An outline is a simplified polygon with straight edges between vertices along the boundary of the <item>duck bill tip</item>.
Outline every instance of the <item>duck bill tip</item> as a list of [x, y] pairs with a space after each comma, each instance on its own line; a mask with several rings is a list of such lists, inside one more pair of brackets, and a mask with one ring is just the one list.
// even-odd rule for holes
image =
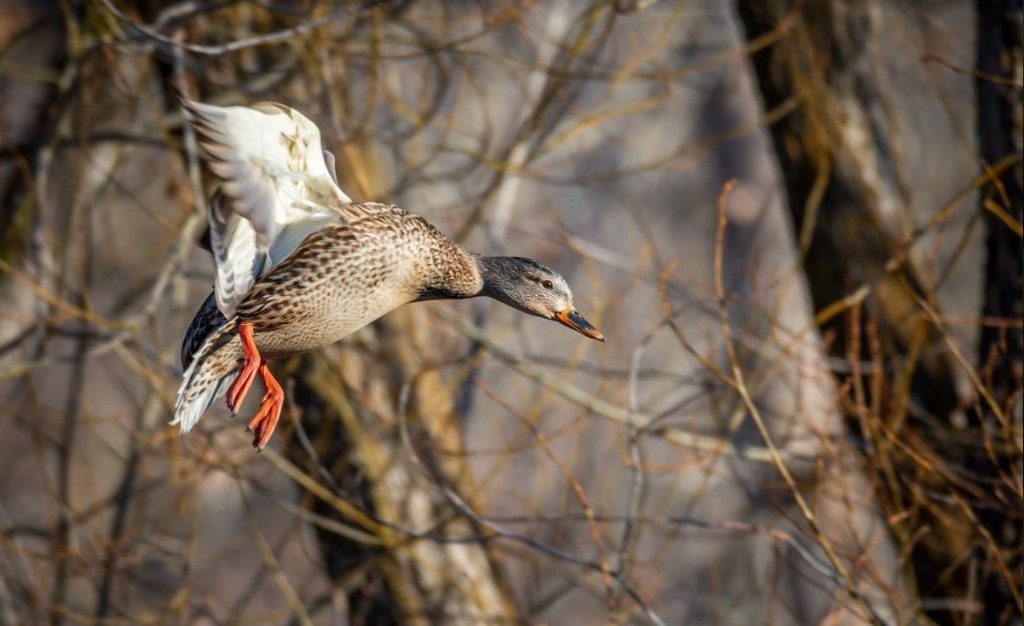
[[607, 341], [605, 336], [576, 310], [571, 307], [555, 314], [554, 319], [565, 326], [589, 338], [603, 342]]

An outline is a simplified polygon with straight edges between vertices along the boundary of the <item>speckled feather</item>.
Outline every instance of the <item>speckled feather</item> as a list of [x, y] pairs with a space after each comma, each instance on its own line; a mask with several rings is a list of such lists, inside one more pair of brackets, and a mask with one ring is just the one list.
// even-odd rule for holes
[[[419, 300], [489, 296], [524, 312], [561, 323], [593, 339], [605, 339], [574, 307], [571, 290], [560, 275], [535, 261], [518, 257], [483, 257], [454, 244], [428, 222], [393, 205], [354, 202], [338, 187], [335, 173], [327, 168], [335, 159], [321, 148], [319, 129], [301, 113], [282, 105], [264, 103], [250, 107], [221, 107], [183, 101], [187, 117], [199, 135], [208, 166], [223, 182], [210, 206], [210, 237], [217, 267], [214, 291], [199, 309], [184, 337], [181, 358], [185, 370], [172, 422], [188, 432], [237, 375], [244, 359], [250, 368], [257, 358], [264, 381], [278, 385], [261, 365], [265, 360], [315, 349], [341, 339], [401, 305]], [[264, 446], [276, 423], [283, 397], [278, 386], [275, 397], [265, 401], [255, 419], [258, 446]], [[248, 377], [235, 389], [229, 406], [236, 409], [252, 378]], [[241, 331], [253, 339], [248, 350], [243, 350]]]
[[434, 286], [454, 287], [463, 296], [475, 295], [481, 289], [481, 278], [471, 256], [453, 243], [423, 219], [393, 206], [381, 205], [362, 205], [369, 211], [367, 216], [347, 224], [328, 227], [308, 237], [291, 257], [258, 282], [237, 307], [238, 319], [253, 323], [258, 350], [270, 358], [306, 351], [334, 342], [403, 304], [416, 300], [423, 289]]
[[341, 339], [401, 305], [421, 299], [472, 297], [480, 293], [484, 284], [474, 255], [452, 242], [423, 218], [391, 205], [365, 203], [358, 206], [361, 217], [346, 224], [330, 226], [308, 236], [289, 257], [256, 282], [237, 307], [230, 322], [221, 314], [211, 293], [198, 311], [184, 337], [181, 360], [187, 369], [174, 421], [188, 430], [218, 395], [216, 388], [236, 373], [242, 356], [241, 341], [224, 339], [242, 322], [252, 323], [257, 349], [269, 359], [316, 349]]

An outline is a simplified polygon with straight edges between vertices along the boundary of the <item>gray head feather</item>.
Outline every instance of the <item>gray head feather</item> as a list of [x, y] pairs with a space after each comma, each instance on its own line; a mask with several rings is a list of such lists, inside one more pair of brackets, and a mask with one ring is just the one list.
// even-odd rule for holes
[[478, 263], [484, 283], [481, 295], [489, 296], [523, 312], [552, 320], [558, 312], [570, 309], [573, 305], [573, 295], [565, 280], [555, 271], [533, 260], [520, 257], [502, 257], [478, 257]]

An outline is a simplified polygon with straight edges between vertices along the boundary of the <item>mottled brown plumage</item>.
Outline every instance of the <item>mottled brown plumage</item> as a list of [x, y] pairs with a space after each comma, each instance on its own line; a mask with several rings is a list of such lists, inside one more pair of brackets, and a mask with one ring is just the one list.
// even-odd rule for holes
[[[186, 431], [194, 425], [211, 402], [227, 391], [229, 408], [236, 412], [255, 376], [259, 373], [269, 390], [259, 413], [250, 424], [256, 434], [255, 446], [263, 447], [271, 435], [283, 402], [283, 395], [264, 361], [310, 350], [335, 342], [403, 304], [420, 300], [490, 296], [528, 313], [556, 320], [590, 337], [604, 339], [574, 308], [570, 289], [556, 272], [534, 261], [516, 257], [481, 257], [452, 242], [424, 219], [392, 205], [351, 202], [331, 179], [321, 176], [308, 181], [306, 172], [275, 171], [273, 158], [260, 155], [247, 164], [219, 168], [221, 176], [232, 171], [265, 178], [248, 183], [254, 190], [227, 179], [226, 203], [214, 207], [211, 217], [212, 240], [218, 265], [218, 291], [206, 299], [189, 328], [182, 347], [182, 363], [186, 369], [173, 420]], [[221, 159], [232, 159], [225, 148], [250, 140], [230, 136], [231, 126], [217, 108], [202, 104], [203, 123], [196, 128], [208, 140], [222, 143], [206, 149]], [[274, 254], [275, 239], [260, 232], [303, 233], [312, 231], [294, 245], [286, 259], [267, 262]], [[299, 220], [282, 219], [280, 203], [289, 201]], [[279, 185], [291, 183], [294, 178], [305, 182], [282, 197]], [[299, 128], [304, 129], [301, 115], [285, 107]], [[319, 140], [305, 148], [320, 155]], [[245, 197], [248, 204], [240, 210], [232, 206]], [[286, 163], [306, 162], [291, 153]], [[236, 294], [238, 285], [252, 284], [243, 294]], [[233, 264], [230, 272], [221, 272], [221, 265]], [[301, 143], [294, 140], [283, 142], [287, 147]], [[264, 107], [261, 112], [281, 110]], [[232, 258], [241, 254], [241, 264]]]

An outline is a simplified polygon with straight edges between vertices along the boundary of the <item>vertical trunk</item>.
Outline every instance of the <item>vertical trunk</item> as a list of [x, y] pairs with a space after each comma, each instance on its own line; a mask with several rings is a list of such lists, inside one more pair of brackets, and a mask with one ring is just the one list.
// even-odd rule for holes
[[[770, 109], [792, 99], [797, 110], [771, 127], [775, 143], [816, 308], [823, 309], [866, 285], [872, 289], [866, 301], [869, 316], [879, 325], [885, 350], [920, 358], [913, 381], [923, 406], [932, 414], [944, 419], [957, 405], [951, 365], [944, 353], [929, 349], [941, 344], [934, 331], [921, 323], [916, 297], [931, 300], [906, 249], [906, 234], [913, 227], [906, 208], [910, 191], [897, 166], [902, 137], [891, 113], [892, 87], [878, 82], [878, 66], [885, 61], [879, 53], [879, 17], [884, 7], [875, 0], [790, 2], [775, 0], [764, 2], [739, 2], [738, 9], [750, 40], [777, 33], [780, 40], [752, 56], [766, 108]], [[828, 329], [849, 341], [846, 323], [838, 322]], [[846, 355], [842, 340], [836, 344], [836, 354]]]
[[[988, 185], [979, 198], [981, 211], [985, 217], [987, 255], [982, 316], [986, 319], [1003, 320], [1019, 323], [1024, 316], [1024, 252], [1020, 234], [1006, 223], [1007, 215], [1019, 226], [1024, 220], [1024, 192], [1022, 188], [1021, 142], [1024, 129], [1022, 122], [1022, 35], [1024, 15], [1020, 0], [978, 0], [978, 22], [976, 92], [977, 100], [977, 125], [982, 163], [991, 166], [1016, 155], [1018, 162], [998, 175], [998, 185]], [[979, 583], [986, 608], [984, 624], [1003, 624], [1016, 611], [1020, 616], [1019, 595], [1024, 585], [1020, 500], [1002, 480], [994, 485], [996, 497], [1016, 508], [1016, 514], [981, 506], [974, 512], [996, 542], [985, 550], [998, 550], [1014, 577], [1009, 581], [994, 567], [981, 567]], [[1005, 326], [985, 324], [981, 333], [978, 359], [983, 380], [1004, 412], [1004, 424], [992, 410], [980, 410], [975, 416], [984, 432], [997, 432], [1007, 429], [1021, 430], [1021, 393], [1024, 386], [1024, 333], [1019, 325]], [[973, 471], [984, 476], [1012, 476], [1021, 466], [1021, 451], [1008, 447], [976, 452], [969, 464]]]
[[[925, 603], [930, 598], [964, 599], [968, 573], [961, 563], [980, 537], [970, 515], [944, 499], [959, 489], [946, 477], [959, 470], [947, 466], [965, 460], [964, 440], [951, 419], [959, 404], [954, 366], [941, 329], [934, 325], [935, 295], [925, 284], [910, 246], [919, 231], [908, 207], [921, 181], [907, 181], [900, 165], [904, 146], [927, 138], [911, 136], [898, 125], [892, 108], [900, 86], [886, 81], [887, 54], [913, 54], [910, 48], [895, 50], [881, 36], [883, 20], [893, 18], [894, 6], [877, 0], [738, 2], [738, 10], [750, 42], [771, 41], [752, 56], [766, 110], [790, 102], [795, 110], [771, 127], [816, 309], [831, 317], [822, 332], [834, 336], [833, 355], [848, 362], [849, 373], [837, 373], [846, 392], [840, 400], [850, 422], [864, 441], [864, 465], [871, 473], [876, 492], [891, 521], [889, 530], [910, 556], [904, 577], [923, 602], [918, 607], [943, 622], [958, 621], [962, 609], [928, 609], [951, 602]], [[853, 293], [867, 296], [849, 305]]]
[[[339, 497], [358, 506], [374, 520], [372, 531], [378, 546], [354, 540], [322, 526], [317, 529], [322, 556], [337, 593], [345, 594], [350, 624], [467, 624], [517, 622], [516, 612], [485, 543], [446, 540], [483, 534], [454, 510], [442, 492], [447, 488], [470, 500], [474, 490], [464, 464], [463, 446], [454, 411], [452, 384], [444, 384], [438, 372], [428, 366], [428, 355], [439, 356], [426, 345], [422, 310], [405, 309], [376, 324], [372, 347], [359, 348], [346, 343], [335, 360], [313, 355], [299, 361], [293, 398], [302, 411], [302, 421], [315, 455], [294, 435], [289, 443], [289, 456], [314, 476], [331, 475]], [[335, 509], [321, 502], [311, 507], [316, 514], [350, 524]]]

